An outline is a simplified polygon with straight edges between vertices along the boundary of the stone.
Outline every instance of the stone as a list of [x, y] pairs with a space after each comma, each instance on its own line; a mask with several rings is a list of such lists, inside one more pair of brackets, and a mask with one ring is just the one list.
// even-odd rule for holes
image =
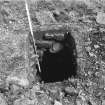
[[105, 24], [105, 13], [103, 12], [98, 12], [97, 14], [96, 21], [100, 24]]
[[62, 105], [62, 103], [58, 101], [55, 100], [55, 104], [53, 105]]

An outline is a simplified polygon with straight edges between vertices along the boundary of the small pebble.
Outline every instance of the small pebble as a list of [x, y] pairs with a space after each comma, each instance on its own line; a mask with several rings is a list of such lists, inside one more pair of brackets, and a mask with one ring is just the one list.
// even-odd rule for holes
[[62, 103], [60, 103], [60, 102], [55, 100], [55, 104], [53, 105], [62, 105]]

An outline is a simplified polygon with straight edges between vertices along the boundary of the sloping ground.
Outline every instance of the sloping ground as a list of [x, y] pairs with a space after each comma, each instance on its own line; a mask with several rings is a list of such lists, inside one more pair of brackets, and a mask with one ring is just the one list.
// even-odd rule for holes
[[104, 9], [105, 11], [104, 1], [89, 0], [85, 0], [83, 3], [82, 0], [76, 1], [67, 1], [65, 2], [57, 0], [50, 1], [41, 1], [29, 3], [30, 7], [30, 11], [34, 30], [45, 30], [58, 29], [61, 27], [66, 27], [71, 30], [73, 36], [75, 40], [78, 58], [77, 57], [78, 67], [78, 78], [71, 78], [68, 80], [57, 83], [49, 83], [47, 84], [43, 83], [39, 83], [36, 76], [37, 71], [34, 65], [35, 63], [34, 58], [35, 60], [35, 56], [33, 48], [30, 44], [28, 39], [29, 27], [25, 8], [24, 1], [0, 1], [0, 80], [0, 105], [105, 105], [105, 92], [104, 88], [105, 84], [105, 70], [104, 72], [105, 66], [105, 42], [104, 44], [105, 38], [105, 28], [104, 24], [105, 16]]

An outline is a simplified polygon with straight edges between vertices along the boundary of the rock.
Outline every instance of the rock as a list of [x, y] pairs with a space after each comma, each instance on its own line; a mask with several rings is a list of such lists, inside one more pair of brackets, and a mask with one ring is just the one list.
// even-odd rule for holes
[[102, 105], [105, 105], [105, 100], [102, 100]]
[[60, 102], [55, 100], [55, 104], [53, 105], [62, 105], [62, 103], [60, 103]]
[[[13, 76], [11, 75], [9, 76], [8, 76], [6, 80], [8, 84], [9, 83], [11, 82], [19, 85], [20, 85], [24, 87], [27, 87], [29, 84], [29, 82], [26, 76], [24, 75], [19, 76], [21, 75], [15, 76], [14, 74]], [[24, 74], [25, 74], [25, 73], [24, 72]]]
[[6, 101], [3, 96], [4, 95], [0, 94], [0, 105], [7, 105]]
[[105, 13], [103, 12], [98, 12], [97, 14], [96, 21], [100, 24], [105, 24]]

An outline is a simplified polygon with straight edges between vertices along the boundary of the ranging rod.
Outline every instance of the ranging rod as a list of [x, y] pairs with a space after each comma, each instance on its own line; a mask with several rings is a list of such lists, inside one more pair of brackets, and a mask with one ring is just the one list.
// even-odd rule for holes
[[32, 38], [34, 46], [35, 53], [36, 55], [36, 59], [39, 71], [40, 73], [41, 71], [41, 69], [39, 61], [38, 56], [37, 50], [36, 41], [34, 37], [33, 31], [31, 18], [30, 14], [27, 0], [25, 0], [25, 6], [27, 14], [29, 26]]

